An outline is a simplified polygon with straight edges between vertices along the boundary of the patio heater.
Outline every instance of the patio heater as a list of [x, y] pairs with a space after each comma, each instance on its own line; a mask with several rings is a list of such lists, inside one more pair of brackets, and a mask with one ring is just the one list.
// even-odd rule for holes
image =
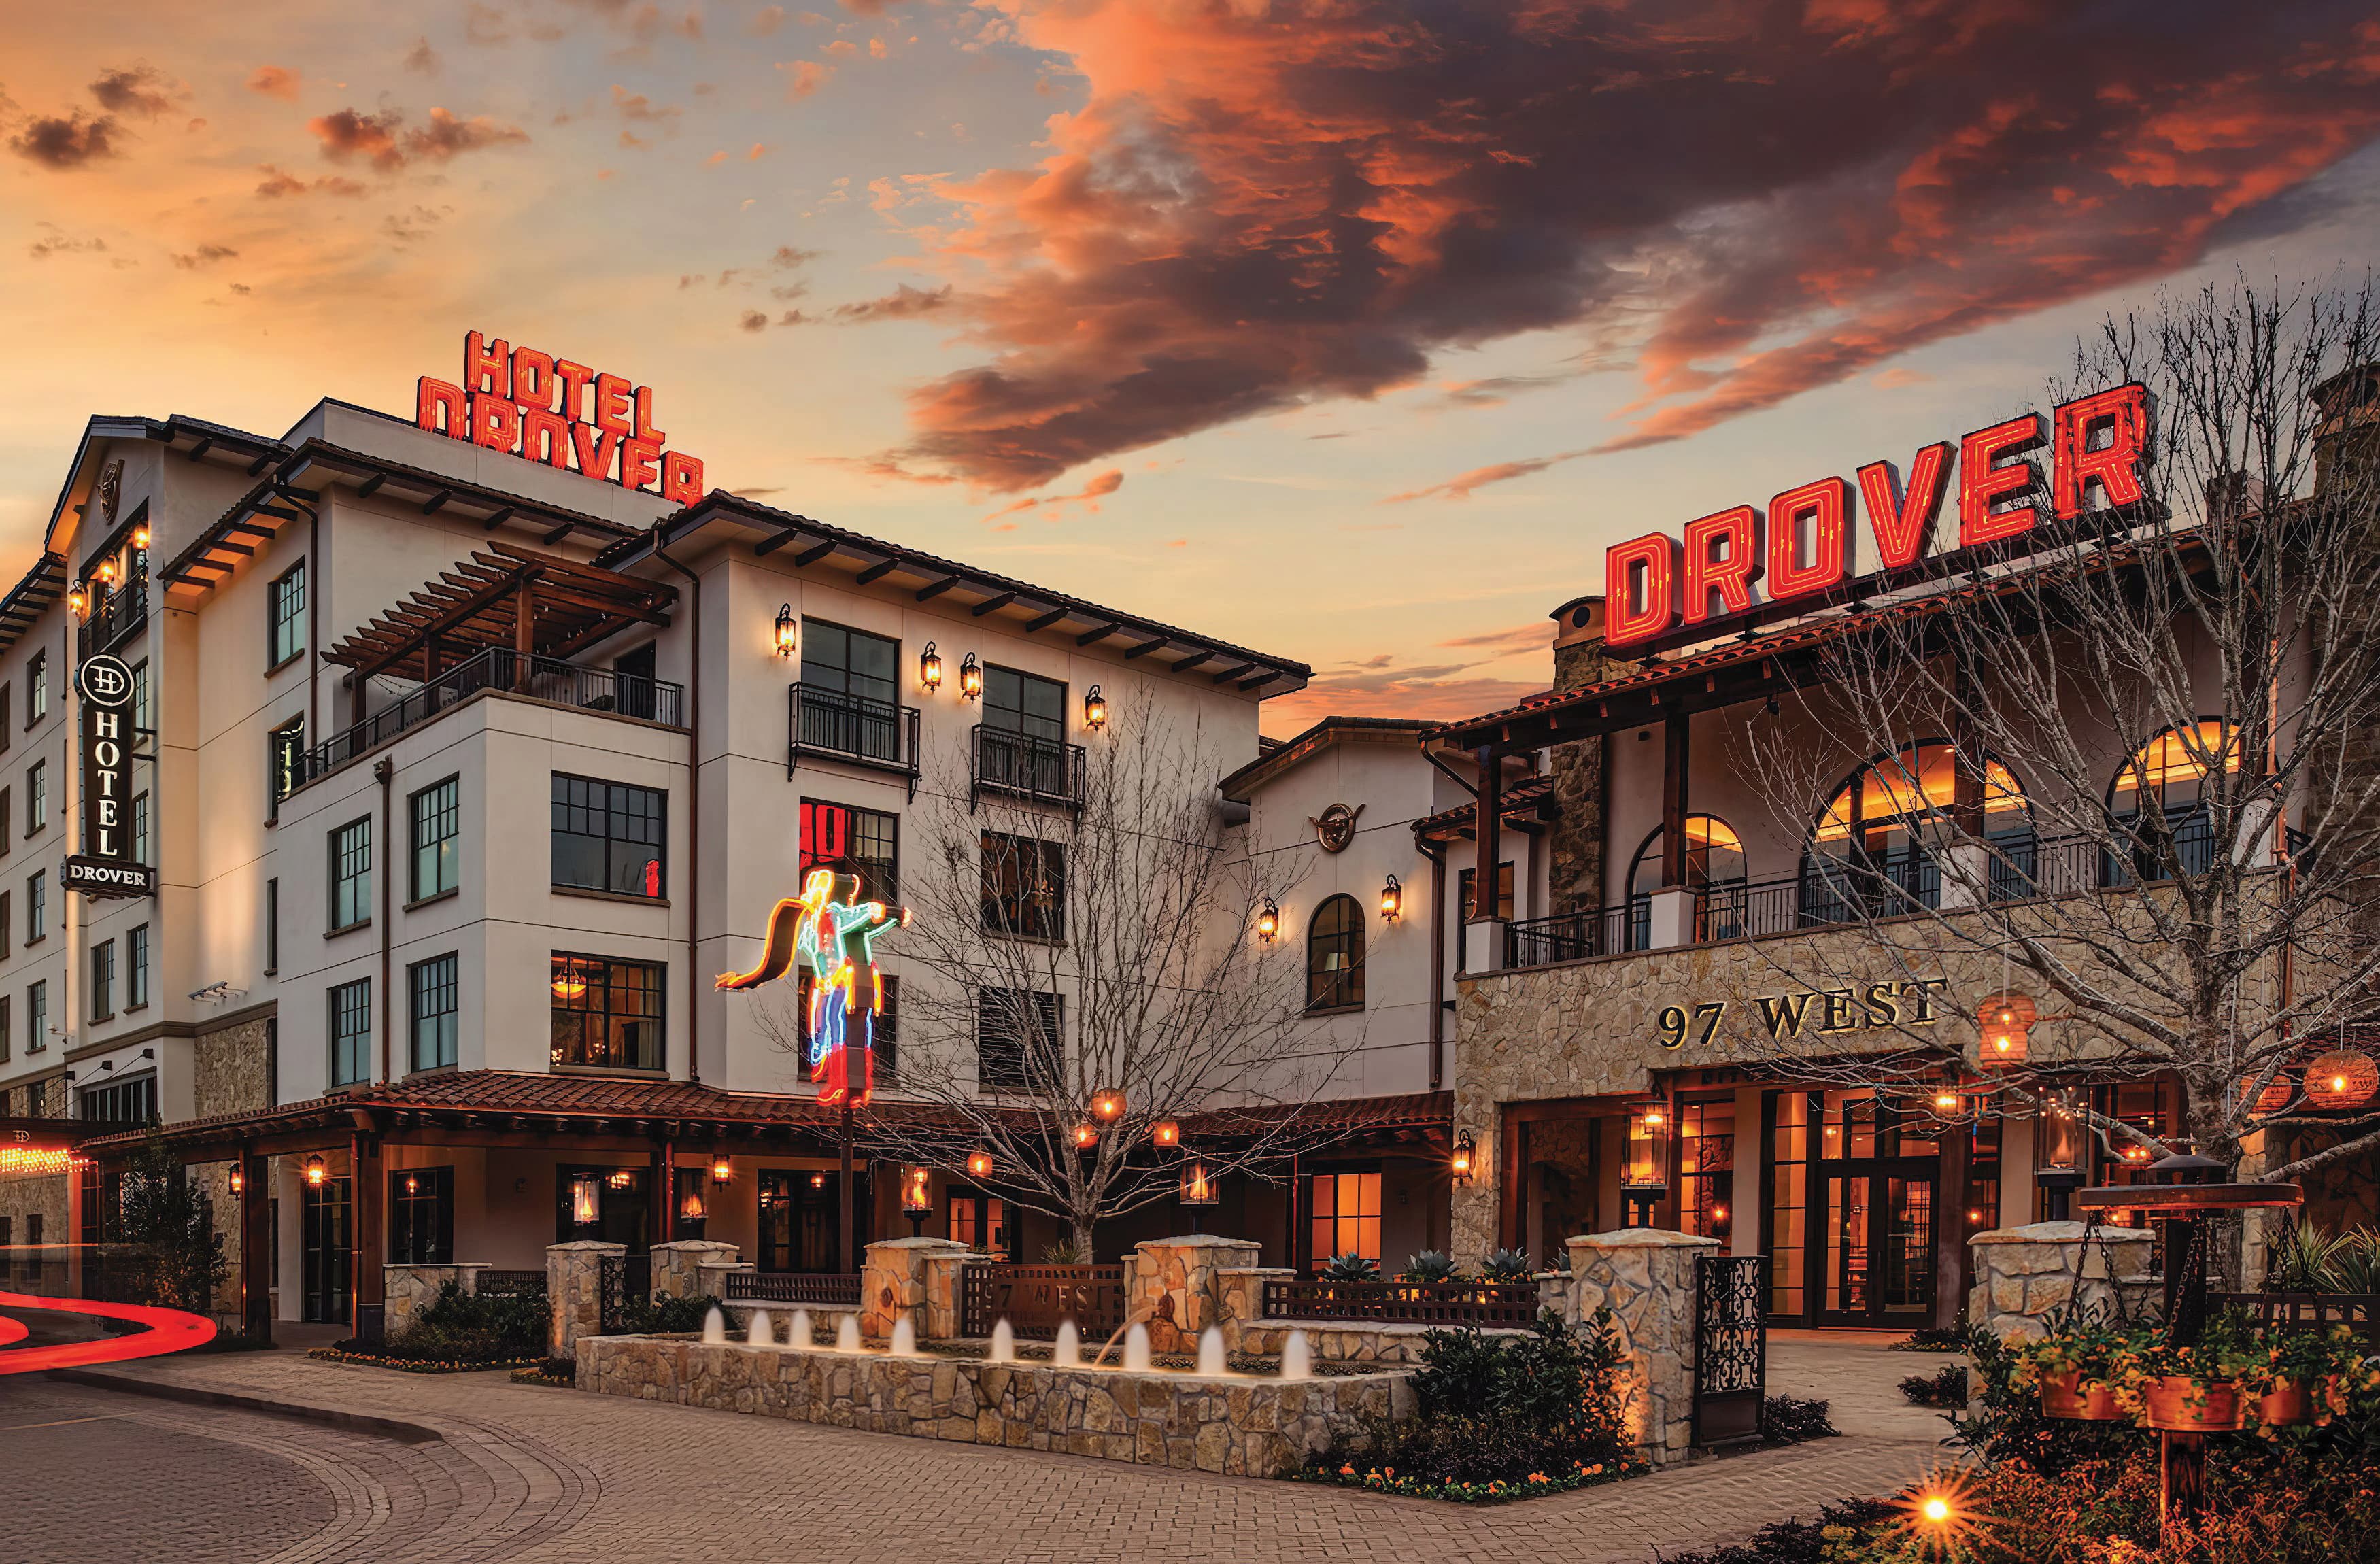
[[1215, 1171], [1204, 1158], [1192, 1155], [1184, 1157], [1181, 1168], [1178, 1201], [1188, 1215], [1193, 1233], [1199, 1231], [1199, 1210], [1218, 1205], [1220, 1197]]
[[912, 1224], [913, 1237], [921, 1236], [924, 1224], [932, 1212], [932, 1201], [929, 1182], [929, 1171], [925, 1166], [912, 1166], [904, 1170], [902, 1188], [902, 1209]]
[[1629, 1228], [1652, 1228], [1655, 1209], [1668, 1194], [1670, 1124], [1665, 1103], [1652, 1103], [1639, 1109], [1629, 1121], [1621, 1182], [1626, 1210], [1622, 1225]]
[[2070, 1088], [2051, 1094], [2035, 1121], [2035, 1182], [2045, 1193], [2045, 1218], [2053, 1221], [2069, 1220], [2072, 1194], [2084, 1182], [2085, 1134], [2079, 1093]]

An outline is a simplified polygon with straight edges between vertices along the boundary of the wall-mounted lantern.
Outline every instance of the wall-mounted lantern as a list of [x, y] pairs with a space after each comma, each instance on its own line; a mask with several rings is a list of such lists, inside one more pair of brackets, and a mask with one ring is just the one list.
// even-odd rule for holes
[[965, 1164], [967, 1173], [972, 1178], [978, 1180], [987, 1179], [991, 1175], [994, 1164], [991, 1155], [986, 1150], [977, 1149], [968, 1154]]
[[1180, 1127], [1177, 1121], [1169, 1119], [1160, 1121], [1153, 1124], [1151, 1130], [1152, 1144], [1161, 1148], [1170, 1148], [1178, 1146], [1180, 1143]]
[[101, 561], [93, 571], [93, 577], [104, 585], [113, 586], [116, 577], [116, 567], [115, 560], [111, 557]]
[[324, 1183], [327, 1170], [323, 1158], [317, 1154], [309, 1157], [304, 1167], [304, 1176], [309, 1186], [319, 1188]]
[[1383, 920], [1391, 924], [1397, 922], [1402, 911], [1402, 886], [1399, 878], [1393, 874], [1389, 874], [1380, 894], [1379, 907]]
[[230, 1168], [228, 1183], [230, 1192], [234, 1194], [238, 1194], [244, 1192], [246, 1180], [243, 1168], [239, 1163], [236, 1163]]
[[130, 542], [133, 549], [145, 552], [151, 545], [151, 532], [147, 523], [142, 523], [135, 527], [131, 535]]
[[78, 586], [67, 593], [67, 603], [71, 612], [79, 616], [84, 612], [89, 598], [83, 588]]
[[1456, 1136], [1452, 1145], [1450, 1170], [1456, 1186], [1467, 1186], [1475, 1177], [1476, 1157], [1475, 1141], [1471, 1132], [1465, 1131]]
[[797, 622], [788, 601], [782, 605], [774, 622], [774, 650], [781, 659], [790, 659], [794, 654], [797, 638]]
[[731, 1181], [732, 1173], [732, 1165], [729, 1158], [722, 1154], [714, 1157], [710, 1170], [710, 1176], [714, 1183], [724, 1184]]
[[1629, 1121], [1622, 1174], [1622, 1191], [1629, 1206], [1627, 1227], [1645, 1228], [1652, 1225], [1654, 1208], [1667, 1194], [1670, 1128], [1664, 1106], [1651, 1103], [1639, 1110]]
[[943, 679], [943, 664], [935, 643], [929, 640], [920, 655], [918, 675], [921, 688], [929, 694], [938, 690]]
[[972, 701], [980, 697], [983, 682], [982, 671], [975, 652], [969, 652], [964, 657], [959, 672], [961, 695]]
[[1268, 943], [1274, 941], [1279, 932], [1280, 915], [1279, 908], [1272, 899], [1268, 896], [1262, 903], [1256, 920], [1255, 927], [1258, 940]]
[[1084, 704], [1084, 720], [1087, 727], [1094, 731], [1103, 730], [1108, 721], [1107, 703], [1099, 685], [1094, 683], [1086, 694]]

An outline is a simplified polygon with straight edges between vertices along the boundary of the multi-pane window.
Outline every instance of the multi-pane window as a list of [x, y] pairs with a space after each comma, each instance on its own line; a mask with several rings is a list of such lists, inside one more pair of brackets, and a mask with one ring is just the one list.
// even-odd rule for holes
[[391, 1170], [387, 1203], [391, 1263], [401, 1265], [441, 1265], [453, 1263], [454, 1177], [452, 1166]]
[[[1497, 878], [1497, 903], [1493, 916], [1509, 920], [1514, 914], [1514, 864], [1510, 860], [1499, 864]], [[1476, 874], [1475, 867], [1458, 870], [1457, 891], [1463, 917], [1467, 920], [1476, 916], [1475, 890]]]
[[554, 1065], [657, 1071], [665, 1067], [664, 1035], [665, 965], [622, 961], [603, 957], [555, 952], [552, 956], [551, 1061]]
[[151, 951], [151, 927], [145, 924], [132, 927], [127, 936], [126, 987], [126, 1010], [144, 1008], [150, 1001]]
[[897, 862], [898, 818], [892, 814], [806, 800], [799, 806], [799, 867], [804, 880], [814, 867], [856, 876], [860, 881], [860, 900], [875, 900], [890, 905], [897, 903]]
[[306, 746], [306, 725], [304, 717], [299, 715], [272, 730], [268, 735], [268, 768], [269, 806], [276, 814], [279, 802], [289, 794], [298, 784]]
[[369, 815], [332, 830], [328, 836], [329, 875], [329, 927], [334, 931], [357, 926], [370, 917], [371, 888], [371, 820]]
[[9, 721], [12, 705], [12, 685], [0, 682], [0, 753], [6, 753], [10, 742], [11, 727]]
[[803, 623], [801, 682], [806, 689], [850, 697], [856, 702], [872, 702], [889, 707], [898, 697], [898, 641], [809, 618]]
[[24, 943], [29, 945], [42, 940], [46, 935], [46, 872], [42, 871], [30, 876], [26, 883], [27, 898]]
[[410, 795], [408, 802], [411, 867], [409, 900], [416, 902], [456, 889], [459, 880], [459, 778], [452, 777]]
[[45, 828], [47, 818], [46, 761], [37, 761], [26, 771], [27, 803], [24, 833], [30, 837]]
[[1307, 1008], [1317, 1010], [1358, 1007], [1364, 1003], [1364, 963], [1365, 926], [1363, 910], [1352, 896], [1338, 893], [1326, 899], [1317, 910], [1309, 933]]
[[981, 835], [981, 925], [987, 931], [1035, 939], [1058, 940], [1064, 936], [1065, 858], [1063, 843], [985, 830]]
[[277, 877], [267, 880], [265, 886], [265, 974], [270, 975], [276, 973], [279, 967], [280, 917], [279, 882]]
[[29, 696], [25, 726], [30, 728], [46, 717], [49, 706], [49, 684], [47, 654], [45, 650], [34, 653], [28, 666]]
[[10, 894], [0, 891], [0, 957], [4, 957], [8, 953], [13, 926], [11, 918]]
[[78, 1095], [78, 1112], [80, 1119], [130, 1125], [146, 1124], [158, 1116], [157, 1077], [152, 1072], [140, 1076], [81, 1089]]
[[1061, 682], [999, 666], [986, 666], [982, 696], [984, 726], [1056, 743], [1065, 740], [1065, 685]]
[[90, 950], [90, 1017], [95, 1022], [112, 1018], [114, 1012], [114, 995], [115, 970], [115, 946], [111, 939], [95, 943]]
[[336, 1086], [357, 1084], [370, 1078], [370, 979], [366, 977], [333, 987], [328, 992], [330, 1085]]
[[655, 899], [666, 895], [665, 852], [667, 796], [664, 791], [615, 783], [562, 773], [552, 774], [552, 883], [557, 887], [589, 889]]
[[411, 1039], [411, 1069], [418, 1071], [457, 1063], [458, 955], [451, 953], [410, 965], [407, 970]]
[[131, 813], [131, 846], [133, 861], [146, 866], [150, 861], [151, 794], [144, 792], [133, 795]]
[[978, 1086], [982, 1091], [1024, 1091], [1052, 1089], [1063, 1080], [1062, 998], [1054, 993], [988, 986], [980, 988], [978, 1022]]
[[277, 667], [304, 650], [306, 592], [305, 566], [303, 561], [270, 584], [268, 667]]
[[29, 1054], [44, 1050], [47, 1046], [47, 1003], [46, 980], [30, 983], [26, 989], [27, 1039], [25, 1051]]
[[5, 1062], [10, 1058], [12, 1050], [11, 1020], [11, 996], [0, 994], [0, 1062]]
[[0, 855], [5, 855], [8, 849], [10, 839], [9, 824], [13, 817], [11, 794], [12, 790], [6, 787], [0, 787]]
[[1316, 1174], [1310, 1177], [1308, 1184], [1311, 1255], [1318, 1267], [1339, 1255], [1355, 1255], [1377, 1262], [1382, 1258], [1381, 1173], [1376, 1171]]
[[150, 664], [145, 659], [132, 666], [133, 695], [132, 701], [133, 723], [137, 734], [153, 733], [155, 726]]

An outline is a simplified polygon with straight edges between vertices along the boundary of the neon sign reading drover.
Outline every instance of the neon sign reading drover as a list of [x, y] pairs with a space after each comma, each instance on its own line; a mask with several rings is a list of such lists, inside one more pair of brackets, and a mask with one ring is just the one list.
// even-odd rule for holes
[[421, 429], [638, 491], [658, 487], [664, 498], [690, 505], [704, 494], [704, 464], [697, 457], [663, 449], [668, 437], [654, 422], [653, 390], [576, 362], [473, 332], [467, 333], [461, 386], [422, 376], [417, 387], [417, 424]]
[[[1858, 469], [1858, 504], [1864, 506], [1876, 569], [1886, 575], [1910, 570], [1927, 554], [1957, 467], [1957, 552], [2020, 539], [2046, 518], [2030, 496], [2041, 480], [2031, 453], [2051, 448], [2050, 509], [2057, 523], [2074, 522], [2089, 510], [2088, 491], [2095, 484], [2105, 506], [2121, 509], [2143, 500], [2140, 468], [2149, 442], [2150, 408], [2146, 388], [2131, 382], [2056, 406], [2046, 433], [2041, 414], [2028, 414], [1966, 434], [1956, 448], [1943, 442], [1921, 448], [1901, 482], [1889, 463], [1878, 460]], [[1755, 616], [1761, 606], [1826, 593], [1852, 577], [1855, 544], [1852, 484], [1829, 476], [1779, 493], [1764, 512], [1745, 503], [1689, 522], [1681, 539], [1656, 532], [1612, 546], [1606, 553], [1607, 645], [1617, 648], [1659, 638], [1700, 639]]]

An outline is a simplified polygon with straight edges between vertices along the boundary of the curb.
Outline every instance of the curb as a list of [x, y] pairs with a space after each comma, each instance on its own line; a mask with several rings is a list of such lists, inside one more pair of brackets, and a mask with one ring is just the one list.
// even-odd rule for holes
[[273, 1399], [266, 1396], [209, 1388], [90, 1369], [62, 1368], [48, 1371], [50, 1378], [82, 1386], [193, 1404], [234, 1408], [287, 1419], [322, 1424], [379, 1436], [410, 1445], [443, 1442], [443, 1435], [432, 1427], [405, 1420]]

